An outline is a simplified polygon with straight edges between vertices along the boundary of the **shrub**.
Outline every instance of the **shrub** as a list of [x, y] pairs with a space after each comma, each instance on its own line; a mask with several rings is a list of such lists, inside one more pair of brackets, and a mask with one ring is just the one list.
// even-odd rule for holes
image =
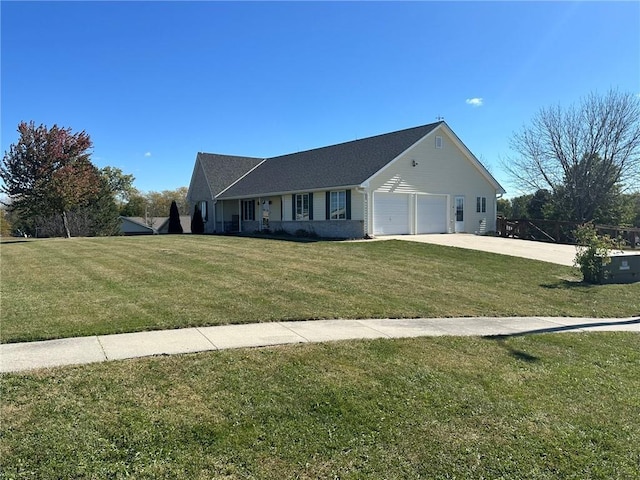
[[168, 229], [168, 233], [173, 234], [183, 234], [183, 228], [180, 221], [180, 217], [177, 205], [175, 201], [172, 201], [170, 208], [170, 212]]
[[604, 279], [604, 266], [611, 262], [609, 254], [612, 250], [620, 249], [620, 245], [618, 241], [607, 235], [599, 235], [595, 226], [591, 223], [587, 223], [577, 228], [575, 234], [578, 244], [578, 250], [574, 262], [575, 266], [580, 269], [583, 275], [583, 281], [587, 283], [601, 283]]
[[197, 204], [195, 207], [194, 213], [191, 220], [191, 228], [192, 234], [204, 234], [204, 223], [201, 211]]

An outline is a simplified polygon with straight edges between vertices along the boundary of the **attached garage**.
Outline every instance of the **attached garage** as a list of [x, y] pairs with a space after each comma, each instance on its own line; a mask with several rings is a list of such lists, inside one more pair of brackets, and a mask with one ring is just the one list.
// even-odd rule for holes
[[410, 195], [405, 194], [374, 192], [374, 235], [385, 235], [410, 234], [410, 218], [409, 213], [410, 199]]
[[443, 195], [417, 195], [416, 230], [416, 234], [441, 233], [447, 233], [447, 196]]

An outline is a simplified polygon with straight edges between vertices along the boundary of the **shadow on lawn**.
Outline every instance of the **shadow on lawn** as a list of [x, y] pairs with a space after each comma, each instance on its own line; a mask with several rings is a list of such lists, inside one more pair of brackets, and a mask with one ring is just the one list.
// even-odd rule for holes
[[640, 317], [628, 319], [579, 324], [554, 327], [526, 331], [509, 334], [493, 335], [483, 336], [483, 339], [495, 341], [503, 348], [509, 352], [516, 359], [528, 362], [537, 362], [539, 358], [522, 351], [515, 349], [506, 343], [509, 338], [535, 334], [548, 333], [555, 333], [572, 331], [592, 327], [620, 325], [631, 325], [640, 324]]
[[486, 336], [482, 338], [494, 341], [501, 347], [507, 351], [511, 356], [518, 360], [530, 363], [534, 363], [540, 360], [540, 358], [523, 351], [515, 349], [506, 343], [507, 338], [510, 335], [500, 335], [496, 336]]
[[9, 244], [28, 243], [29, 243], [29, 240], [27, 239], [13, 240], [6, 240], [2, 239], [1, 241], [0, 239], [0, 244], [4, 245]]
[[544, 283], [539, 285], [543, 288], [550, 289], [570, 289], [580, 287], [589, 289], [600, 286], [587, 283], [583, 281], [577, 280], [569, 280], [563, 279], [552, 283]]

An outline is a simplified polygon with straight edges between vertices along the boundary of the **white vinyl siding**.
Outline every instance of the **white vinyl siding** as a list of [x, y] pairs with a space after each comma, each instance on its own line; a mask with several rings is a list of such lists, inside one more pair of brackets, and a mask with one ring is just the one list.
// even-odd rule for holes
[[[483, 175], [479, 169], [469, 158], [466, 153], [446, 131], [442, 131], [443, 149], [438, 149], [435, 145], [435, 136], [427, 136], [405, 152], [393, 162], [370, 179], [369, 187], [375, 196], [382, 192], [400, 194], [416, 194], [443, 195], [449, 198], [447, 205], [447, 232], [454, 232], [456, 212], [454, 198], [463, 194], [467, 199], [464, 215], [467, 231], [474, 232], [483, 221], [488, 231], [495, 230], [495, 220], [491, 212], [495, 212], [496, 194], [495, 188]], [[486, 212], [476, 212], [476, 196], [486, 197]], [[418, 218], [414, 219], [415, 230], [411, 233], [419, 233]], [[373, 204], [372, 221], [376, 215], [376, 205]], [[370, 232], [375, 235], [375, 223]]]

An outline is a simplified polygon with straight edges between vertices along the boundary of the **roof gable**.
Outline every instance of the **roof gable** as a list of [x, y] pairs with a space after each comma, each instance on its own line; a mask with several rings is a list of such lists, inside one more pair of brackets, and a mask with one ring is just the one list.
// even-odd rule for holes
[[195, 184], [200, 178], [198, 174], [198, 169], [200, 169], [208, 187], [210, 194], [210, 198], [214, 198], [231, 185], [232, 185], [262, 162], [265, 161], [263, 159], [228, 155], [213, 154], [198, 152], [196, 159], [196, 164], [190, 185], [188, 197], [192, 199]]
[[301, 191], [358, 185], [362, 183], [441, 124], [441, 122], [435, 123], [334, 145], [267, 159], [239, 182], [224, 191], [218, 198], [229, 198], [272, 194], [295, 191]]
[[[446, 135], [452, 141], [455, 146], [464, 156], [467, 160], [490, 185], [495, 188], [497, 193], [502, 194], [506, 193], [504, 189], [495, 178], [468, 148], [445, 122], [441, 122], [433, 129], [402, 153], [409, 152], [423, 142], [428, 141], [431, 135]], [[398, 155], [395, 159], [377, 171], [363, 183], [367, 184], [373, 177], [378, 175], [386, 169], [390, 167], [397, 161], [399, 161], [402, 155]]]

